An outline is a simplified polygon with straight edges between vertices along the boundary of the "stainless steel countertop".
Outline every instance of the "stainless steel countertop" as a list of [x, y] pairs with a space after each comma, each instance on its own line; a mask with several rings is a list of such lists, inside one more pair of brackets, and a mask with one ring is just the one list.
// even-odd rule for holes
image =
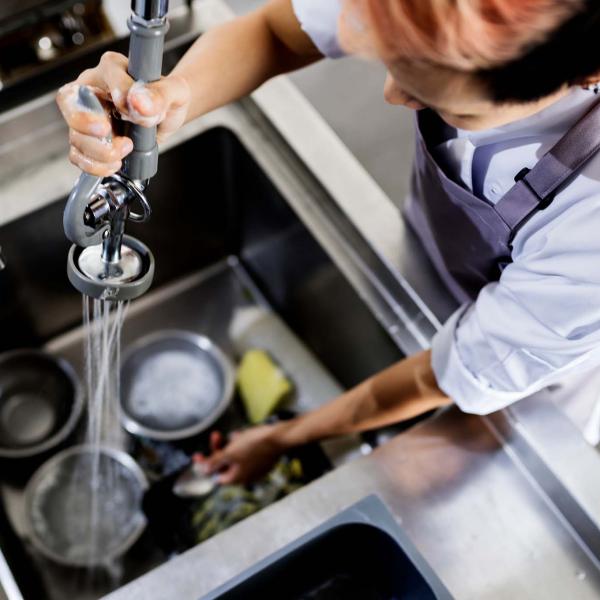
[[[559, 512], [551, 489], [535, 478], [535, 470], [519, 452], [524, 441], [534, 441], [544, 459], [555, 458], [542, 431], [531, 428], [523, 438], [517, 435], [523, 424], [540, 418], [533, 404], [530, 411], [522, 409], [513, 415], [520, 420], [514, 428], [506, 414], [487, 420], [450, 410], [400, 436], [367, 457], [345, 465], [311, 485], [110, 595], [110, 600], [146, 600], [170, 598], [197, 600], [200, 596], [368, 494], [377, 492], [451, 592], [458, 598], [588, 599], [600, 597], [600, 581], [597, 562], [563, 514]], [[361, 164], [287, 78], [277, 78], [253, 94], [253, 100], [387, 265], [393, 269], [404, 292], [420, 307], [419, 313], [398, 313], [398, 318], [417, 346], [426, 347], [432, 332], [455, 307], [404, 225], [393, 202]], [[55, 155], [18, 176], [0, 182], [0, 225], [66, 195], [77, 172], [64, 159], [64, 148], [55, 147]], [[597, 523], [600, 512], [599, 484], [589, 485], [590, 471], [600, 474], [600, 458], [563, 428], [553, 428], [566, 437], [560, 441], [570, 462], [558, 461], [555, 470], [573, 485], [571, 492], [585, 507], [587, 516]], [[204, 0], [195, 4], [194, 19], [199, 30], [215, 25], [232, 15], [220, 0]], [[207, 127], [227, 121], [235, 111], [220, 110], [184, 127], [169, 143], [165, 149], [198, 134]], [[318, 217], [313, 200], [299, 189], [292, 196], [293, 205], [306, 223]], [[247, 133], [248, 142], [260, 142], [264, 132], [251, 126]], [[278, 172], [268, 173], [277, 184]]]
[[0, 600], [23, 600], [23, 598], [11, 572], [1, 552], [0, 553]]
[[481, 426], [480, 419], [451, 410], [396, 438], [369, 456], [340, 468], [325, 477], [107, 597], [111, 600], [155, 600], [176, 597], [180, 600], [197, 599], [210, 590], [368, 494], [377, 493], [448, 588], [458, 598], [484, 600], [546, 599], [598, 599], [600, 577], [590, 559], [573, 544], [562, 520], [549, 509], [526, 477], [519, 472], [493, 436]]

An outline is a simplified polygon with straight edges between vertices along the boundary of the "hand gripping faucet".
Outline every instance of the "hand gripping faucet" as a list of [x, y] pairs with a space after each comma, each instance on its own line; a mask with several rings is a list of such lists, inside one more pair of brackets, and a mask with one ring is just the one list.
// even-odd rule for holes
[[[144, 193], [150, 179], [157, 173], [158, 151], [156, 140], [156, 127], [146, 127], [124, 122], [124, 134], [132, 139], [134, 148], [131, 154], [124, 159], [122, 168], [117, 174], [103, 178], [82, 172], [69, 197], [64, 212], [63, 223], [66, 236], [74, 244], [69, 251], [67, 269], [69, 280], [81, 293], [96, 298], [115, 301], [133, 299], [145, 293], [151, 285], [154, 273], [154, 259], [151, 252], [142, 242], [125, 234], [125, 221], [144, 222], [150, 217], [151, 209]], [[168, 27], [166, 16], [168, 9], [168, 0], [132, 0], [132, 14], [127, 24], [131, 32], [128, 71], [133, 80], [146, 83], [158, 80], [161, 75], [164, 40]], [[103, 108], [95, 94], [85, 86], [81, 86], [78, 93], [78, 101], [84, 110], [102, 112]], [[142, 212], [133, 212], [138, 205]]]

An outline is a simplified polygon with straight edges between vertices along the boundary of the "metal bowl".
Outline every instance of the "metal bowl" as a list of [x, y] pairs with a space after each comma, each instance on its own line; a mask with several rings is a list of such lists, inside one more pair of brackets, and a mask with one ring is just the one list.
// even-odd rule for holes
[[0, 458], [23, 459], [38, 455], [55, 447], [65, 440], [74, 430], [82, 413], [83, 399], [81, 387], [73, 369], [66, 361], [36, 350], [18, 350], [0, 354]]
[[[75, 567], [89, 567], [107, 565], [127, 551], [141, 535], [146, 526], [146, 519], [141, 508], [143, 496], [148, 487], [145, 475], [133, 458], [126, 453], [115, 449], [101, 447], [97, 449], [84, 445], [69, 448], [57, 454], [42, 465], [31, 478], [25, 490], [25, 507], [31, 542], [40, 553], [58, 563]], [[93, 488], [98, 492], [94, 501], [92, 492]]]
[[158, 440], [180, 440], [199, 434], [209, 428], [223, 413], [231, 402], [234, 390], [234, 369], [229, 359], [209, 338], [186, 331], [166, 330], [145, 336], [127, 350], [123, 361], [121, 383], [121, 402], [123, 423], [126, 430], [135, 435]]

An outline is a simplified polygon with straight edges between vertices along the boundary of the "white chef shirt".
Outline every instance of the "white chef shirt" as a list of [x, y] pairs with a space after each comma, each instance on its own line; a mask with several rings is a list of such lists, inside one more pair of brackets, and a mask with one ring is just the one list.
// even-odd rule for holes
[[[600, 366], [600, 155], [596, 155], [579, 173], [546, 210], [538, 212], [518, 233], [513, 244], [512, 262], [504, 271], [499, 281], [485, 286], [475, 303], [463, 306], [449, 319], [432, 341], [432, 362], [439, 386], [467, 413], [488, 414], [586, 369]], [[496, 129], [476, 132], [458, 131], [457, 136], [437, 148], [449, 174], [476, 194], [495, 203], [514, 185], [514, 176], [525, 167], [532, 168], [539, 160], [599, 98], [589, 91], [574, 89], [569, 95], [536, 115]], [[341, 0], [293, 0], [294, 8], [303, 28], [326, 57], [342, 55], [337, 40], [337, 25]]]

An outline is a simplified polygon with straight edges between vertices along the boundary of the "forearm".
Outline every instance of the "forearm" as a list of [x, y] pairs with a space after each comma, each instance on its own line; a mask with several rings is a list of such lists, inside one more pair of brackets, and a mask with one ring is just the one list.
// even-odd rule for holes
[[431, 410], [451, 403], [451, 401], [438, 387], [431, 367], [430, 352], [427, 351], [406, 359], [373, 377], [329, 403], [318, 409], [291, 421], [280, 424], [273, 430], [279, 444], [285, 447], [291, 447], [335, 436], [360, 432], [408, 420]]
[[245, 96], [271, 77], [305, 66], [319, 59], [321, 55], [301, 29], [294, 15], [290, 0], [272, 0], [267, 5], [249, 15], [238, 18], [206, 33], [192, 46], [173, 71], [177, 75], [184, 77], [190, 86], [192, 99], [187, 117], [188, 121], [209, 111]]

